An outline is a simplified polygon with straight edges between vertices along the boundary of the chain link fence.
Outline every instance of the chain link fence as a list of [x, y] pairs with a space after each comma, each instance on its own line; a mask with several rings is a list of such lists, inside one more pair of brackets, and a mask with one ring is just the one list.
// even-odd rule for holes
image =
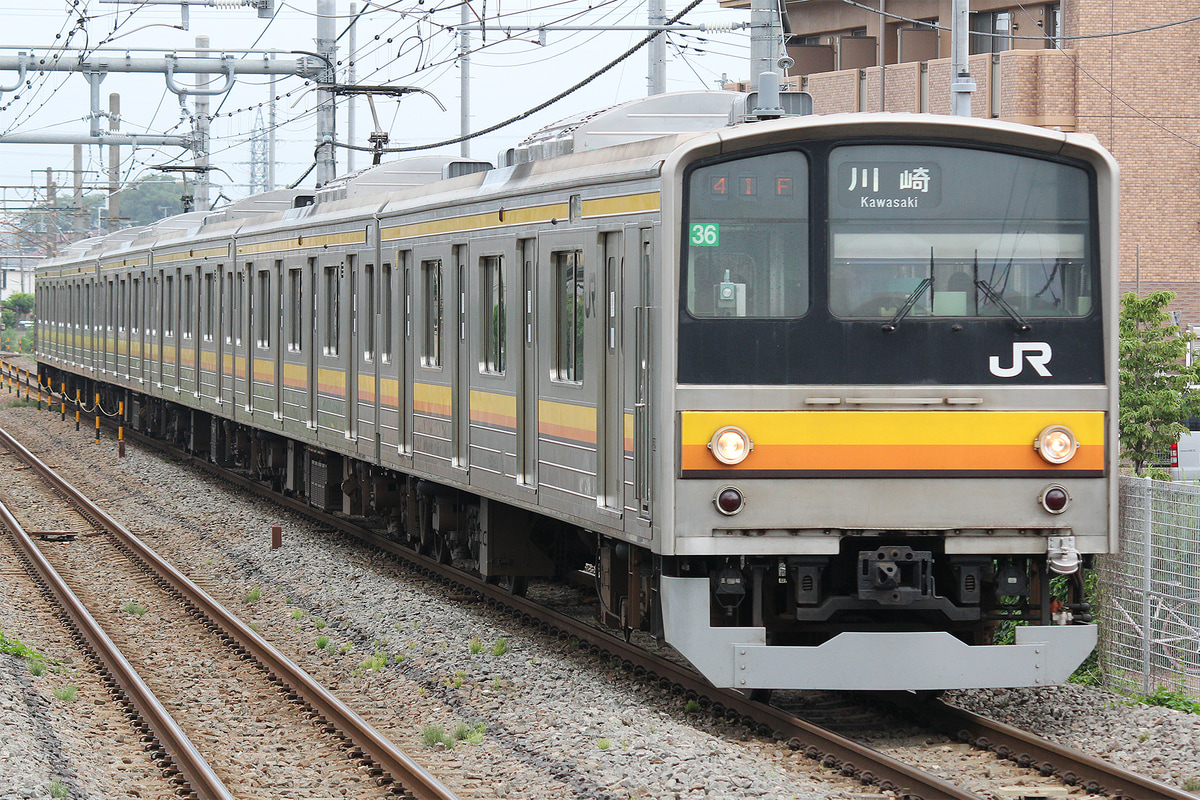
[[1100, 560], [1098, 598], [1101, 620], [1099, 658], [1106, 683], [1115, 690], [1148, 695], [1160, 687], [1194, 696], [1200, 695], [1200, 486], [1122, 476], [1120, 487], [1120, 553]]

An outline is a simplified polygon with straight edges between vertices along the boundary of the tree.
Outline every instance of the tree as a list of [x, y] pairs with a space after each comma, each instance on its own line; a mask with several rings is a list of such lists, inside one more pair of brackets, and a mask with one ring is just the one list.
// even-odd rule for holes
[[1119, 421], [1119, 437], [1123, 452], [1132, 462], [1136, 474], [1143, 474], [1147, 464], [1170, 447], [1187, 429], [1182, 420], [1200, 413], [1200, 394], [1190, 388], [1200, 382], [1200, 362], [1186, 366], [1186, 354], [1193, 335], [1182, 331], [1172, 321], [1165, 308], [1175, 297], [1173, 292], [1158, 291], [1141, 298], [1132, 293], [1122, 296], [1119, 326], [1120, 378]]
[[35, 303], [35, 298], [33, 294], [25, 293], [14, 293], [10, 297], [3, 301], [3, 307], [12, 311], [18, 316], [22, 317], [30, 313], [34, 309]]
[[131, 225], [146, 225], [168, 216], [183, 213], [181, 197], [184, 193], [184, 183], [164, 175], [155, 175], [136, 180], [125, 186], [120, 193], [120, 213]]

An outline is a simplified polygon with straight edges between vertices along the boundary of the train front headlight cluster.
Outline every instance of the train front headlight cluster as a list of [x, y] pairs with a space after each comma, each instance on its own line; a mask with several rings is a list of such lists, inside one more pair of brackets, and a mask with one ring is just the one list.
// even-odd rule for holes
[[1078, 448], [1078, 443], [1073, 433], [1069, 428], [1059, 425], [1051, 425], [1042, 430], [1034, 441], [1034, 446], [1041, 458], [1047, 462], [1054, 465], [1064, 464], [1073, 458]]
[[714, 457], [723, 464], [734, 465], [741, 463], [749, 454], [753, 448], [753, 444], [748, 435], [741, 429], [735, 426], [725, 426], [716, 431], [710, 441], [708, 446]]

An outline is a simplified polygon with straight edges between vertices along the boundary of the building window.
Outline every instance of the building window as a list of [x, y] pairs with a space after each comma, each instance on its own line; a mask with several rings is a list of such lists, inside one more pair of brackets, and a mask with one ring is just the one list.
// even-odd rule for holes
[[970, 14], [971, 42], [970, 46], [972, 54], [997, 53], [1011, 49], [1011, 40], [1013, 16], [1011, 12], [1003, 11], [1001, 12], [979, 12]]
[[500, 374], [505, 373], [506, 365], [505, 342], [506, 337], [505, 282], [502, 256], [489, 256], [482, 259], [482, 297], [484, 304], [482, 317], [485, 322], [483, 334], [483, 371], [487, 373]]
[[324, 355], [336, 356], [339, 352], [340, 330], [340, 267], [324, 267], [325, 287], [325, 332]]
[[442, 367], [441, 343], [443, 322], [442, 269], [441, 259], [422, 262], [422, 272], [424, 291], [424, 336], [422, 356], [423, 364], [428, 367]]
[[288, 271], [289, 283], [289, 314], [288, 347], [290, 352], [298, 352], [302, 351], [303, 328], [302, 323], [303, 316], [302, 311], [302, 269], [292, 269]]
[[1044, 12], [1043, 30], [1046, 37], [1046, 49], [1062, 49], [1062, 30], [1061, 3], [1051, 3], [1046, 5]]
[[583, 381], [584, 304], [585, 297], [584, 282], [584, 271], [581, 251], [564, 251], [553, 253], [554, 273], [556, 281], [556, 317], [557, 341], [555, 365], [555, 379], [578, 383]]

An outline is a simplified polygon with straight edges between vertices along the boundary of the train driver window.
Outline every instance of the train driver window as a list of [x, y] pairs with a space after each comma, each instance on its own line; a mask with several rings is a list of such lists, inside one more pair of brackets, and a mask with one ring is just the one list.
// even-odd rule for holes
[[1083, 317], [1093, 308], [1095, 260], [1089, 256], [1088, 177], [1082, 168], [1021, 155], [933, 145], [839, 146], [830, 155], [830, 309], [835, 316], [846, 318], [916, 318]]
[[693, 170], [688, 178], [684, 293], [687, 311], [694, 317], [796, 318], [806, 313], [809, 303], [807, 159], [798, 152], [783, 152], [718, 163]]

